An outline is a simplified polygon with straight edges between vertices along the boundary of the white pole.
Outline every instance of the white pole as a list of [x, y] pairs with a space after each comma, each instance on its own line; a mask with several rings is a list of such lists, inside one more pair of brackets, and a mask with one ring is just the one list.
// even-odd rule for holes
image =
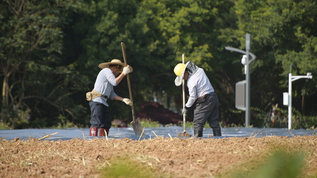
[[291, 125], [292, 119], [291, 121], [292, 115], [292, 110], [291, 112], [292, 108], [292, 75], [293, 74], [289, 73], [289, 81], [288, 96], [288, 129], [291, 129]]
[[305, 76], [292, 76], [291, 72], [290, 74], [289, 72], [289, 81], [288, 98], [289, 98], [288, 105], [288, 129], [291, 129], [292, 127], [292, 82], [299, 79], [304, 78], [312, 79], [312, 77], [311, 73], [307, 73], [307, 75]]

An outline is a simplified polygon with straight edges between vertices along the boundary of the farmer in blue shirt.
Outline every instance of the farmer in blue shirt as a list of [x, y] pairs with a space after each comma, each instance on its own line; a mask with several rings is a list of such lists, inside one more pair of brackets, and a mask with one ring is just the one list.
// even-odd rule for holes
[[132, 72], [133, 68], [127, 64], [127, 66], [118, 59], [114, 59], [110, 62], [108, 62], [99, 64], [99, 68], [103, 69], [99, 73], [97, 77], [94, 85], [94, 89], [90, 92], [87, 93], [87, 99], [89, 103], [91, 111], [91, 117], [90, 121], [91, 125], [90, 129], [89, 136], [98, 136], [98, 130], [99, 128], [99, 136], [105, 136], [105, 132], [108, 135], [111, 124], [112, 119], [110, 113], [108, 109], [109, 106], [107, 102], [108, 98], [109, 99], [121, 101], [128, 105], [132, 106], [132, 102], [127, 98], [123, 98], [117, 95], [114, 91], [114, 87], [118, 85], [122, 80], [124, 76]]

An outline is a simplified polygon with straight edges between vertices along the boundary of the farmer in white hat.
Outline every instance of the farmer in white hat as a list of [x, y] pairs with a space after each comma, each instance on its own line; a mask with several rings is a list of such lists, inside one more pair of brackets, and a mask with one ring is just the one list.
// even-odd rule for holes
[[190, 61], [185, 64], [181, 63], [177, 64], [174, 69], [174, 72], [177, 76], [175, 80], [175, 85], [180, 86], [185, 78], [187, 82], [187, 86], [189, 91], [189, 98], [181, 112], [184, 114], [188, 114], [188, 109], [193, 109], [194, 111], [193, 123], [194, 127], [194, 137], [203, 137], [203, 127], [207, 121], [209, 125], [212, 128], [214, 136], [221, 136], [221, 130], [219, 122], [218, 98], [210, 82], [203, 69], [198, 67]]
[[112, 119], [110, 113], [108, 109], [109, 106], [107, 102], [108, 99], [117, 100], [121, 101], [128, 105], [132, 106], [132, 102], [127, 98], [123, 98], [117, 95], [114, 91], [113, 87], [118, 85], [124, 77], [124, 76], [133, 71], [132, 67], [128, 65], [127, 66], [118, 59], [114, 59], [110, 62], [102, 63], [97, 66], [102, 69], [99, 73], [94, 84], [94, 88], [91, 92], [87, 92], [86, 96], [90, 106], [91, 112], [91, 119], [90, 121], [91, 125], [90, 129], [89, 136], [98, 136], [98, 130], [99, 128], [99, 136], [105, 136], [105, 132], [108, 135], [111, 124]]

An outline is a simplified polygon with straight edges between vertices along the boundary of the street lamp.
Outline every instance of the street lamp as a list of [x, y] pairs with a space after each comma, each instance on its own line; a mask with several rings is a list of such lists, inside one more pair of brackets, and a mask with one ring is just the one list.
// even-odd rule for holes
[[[251, 86], [250, 77], [250, 66], [249, 68], [250, 63], [254, 61], [256, 58], [256, 56], [250, 52], [250, 45], [251, 35], [247, 33], [246, 36], [246, 51], [241, 50], [236, 48], [230, 47], [225, 47], [226, 50], [238, 52], [244, 54], [245, 54], [242, 59], [241, 62], [244, 66], [245, 67], [246, 83], [246, 93], [245, 99], [246, 101], [245, 106], [246, 104], [245, 111], [245, 126], [246, 128], [249, 127], [250, 121], [250, 84]], [[249, 56], [253, 57], [251, 58], [253, 59], [249, 60]]]
[[291, 125], [292, 119], [291, 121], [292, 115], [292, 110], [291, 112], [292, 108], [292, 82], [302, 78], [305, 78], [312, 79], [312, 77], [311, 73], [307, 73], [306, 77], [305, 75], [299, 76], [293, 76], [291, 75], [293, 74], [289, 73], [289, 79], [288, 96], [288, 129], [291, 129]]

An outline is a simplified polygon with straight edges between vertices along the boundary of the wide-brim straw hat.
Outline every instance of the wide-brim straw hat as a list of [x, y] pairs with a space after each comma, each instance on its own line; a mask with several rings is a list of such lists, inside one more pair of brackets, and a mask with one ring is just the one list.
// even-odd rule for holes
[[[122, 60], [116, 59], [112, 59], [111, 62], [109, 62], [101, 63], [97, 66], [102, 69], [105, 68], [109, 68], [110, 65], [119, 65], [123, 67], [127, 66], [125, 64], [120, 61]], [[130, 71], [131, 71], [132, 73], [133, 69], [129, 64]]]

